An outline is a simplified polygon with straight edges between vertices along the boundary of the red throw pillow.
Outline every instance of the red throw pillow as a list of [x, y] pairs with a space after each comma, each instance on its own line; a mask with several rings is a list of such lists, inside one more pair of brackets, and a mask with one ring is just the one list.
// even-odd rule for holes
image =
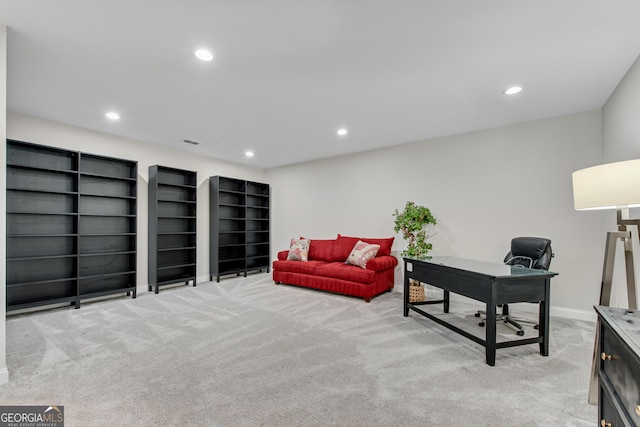
[[[359, 239], [367, 243], [380, 245], [380, 248], [376, 256], [387, 256], [391, 255], [391, 250], [393, 242], [396, 237], [384, 238], [375, 238], [353, 237], [343, 236], [338, 233], [338, 242], [342, 239], [350, 239], [349, 242], [354, 241], [350, 248], [352, 249], [355, 244]], [[350, 251], [346, 254], [349, 255]]]

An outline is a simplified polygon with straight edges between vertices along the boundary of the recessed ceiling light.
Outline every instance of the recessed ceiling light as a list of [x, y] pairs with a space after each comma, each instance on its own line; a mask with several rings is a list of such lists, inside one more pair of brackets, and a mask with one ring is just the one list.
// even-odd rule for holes
[[214, 57], [212, 53], [209, 50], [205, 49], [199, 49], [195, 52], [195, 56], [199, 59], [203, 61], [212, 61]]
[[518, 93], [522, 91], [524, 89], [520, 86], [514, 86], [505, 90], [503, 93], [507, 95], [513, 95]]
[[337, 130], [337, 135], [342, 136], [348, 135], [346, 134], [348, 133], [347, 129], [343, 128], [341, 128]]
[[250, 150], [246, 151], [245, 152], [245, 157], [250, 158], [254, 156], [254, 152]]
[[115, 112], [107, 112], [105, 115], [108, 119], [113, 120], [119, 120], [120, 118], [119, 114]]

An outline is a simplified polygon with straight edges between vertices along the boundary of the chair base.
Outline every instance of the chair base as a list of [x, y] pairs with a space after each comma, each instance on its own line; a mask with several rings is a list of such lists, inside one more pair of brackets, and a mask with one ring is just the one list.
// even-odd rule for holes
[[[510, 316], [508, 311], [508, 307], [505, 303], [502, 307], [502, 313], [496, 315], [496, 322], [500, 320], [515, 327], [517, 329], [516, 333], [519, 337], [524, 335], [524, 327], [520, 324], [528, 324], [533, 325], [533, 329], [539, 329], [538, 322], [526, 319], [517, 318]], [[480, 317], [485, 314], [485, 319], [478, 323], [479, 326], [484, 327], [486, 322], [486, 312], [483, 310], [479, 310], [475, 313], [475, 317]]]

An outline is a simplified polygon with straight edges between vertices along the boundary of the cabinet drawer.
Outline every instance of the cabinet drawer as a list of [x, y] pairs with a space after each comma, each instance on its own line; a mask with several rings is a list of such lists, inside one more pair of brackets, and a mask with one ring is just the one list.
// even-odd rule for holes
[[640, 415], [637, 414], [636, 408], [640, 403], [640, 385], [638, 381], [638, 372], [640, 372], [640, 364], [636, 356], [629, 348], [625, 346], [613, 331], [606, 325], [604, 324], [601, 351], [606, 355], [606, 360], [601, 360], [601, 382], [612, 384], [612, 389], [613, 398], [617, 397], [623, 409], [635, 425], [640, 425]]
[[628, 426], [630, 425], [628, 423], [624, 422], [614, 404], [611, 395], [606, 391], [605, 387], [600, 386], [600, 394], [599, 398], [600, 400], [599, 421], [599, 425], [603, 425], [603, 421], [605, 426], [609, 424], [613, 427]]
[[598, 426], [625, 427], [637, 427], [638, 424], [629, 419], [616, 396], [612, 386], [605, 377], [600, 377], [599, 397]]

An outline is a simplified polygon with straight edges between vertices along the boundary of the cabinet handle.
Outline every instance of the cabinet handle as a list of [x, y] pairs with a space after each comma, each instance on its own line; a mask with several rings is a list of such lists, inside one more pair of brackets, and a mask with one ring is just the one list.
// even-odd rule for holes
[[615, 358], [611, 355], [608, 355], [604, 352], [602, 352], [601, 355], [601, 359], [604, 361], [609, 361]]
[[602, 419], [600, 423], [601, 427], [612, 427], [612, 424], [608, 422], [603, 419]]

